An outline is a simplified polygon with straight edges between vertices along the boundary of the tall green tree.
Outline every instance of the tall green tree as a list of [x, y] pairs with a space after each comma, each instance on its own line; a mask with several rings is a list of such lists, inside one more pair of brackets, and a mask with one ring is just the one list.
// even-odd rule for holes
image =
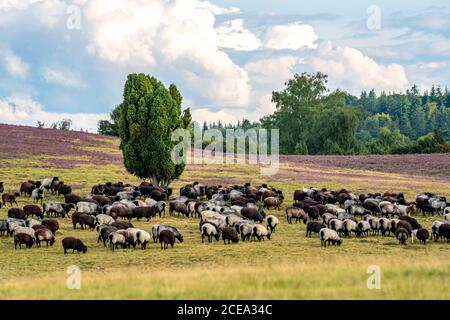
[[172, 132], [177, 129], [187, 129], [192, 120], [189, 109], [181, 111], [182, 97], [176, 86], [172, 84], [167, 88], [158, 80], [151, 76], [143, 74], [129, 74], [125, 84], [123, 96], [123, 101], [115, 110], [118, 116], [118, 132], [121, 140], [120, 147], [123, 153], [124, 165], [128, 171], [142, 179], [150, 179], [154, 185], [167, 185], [180, 176], [186, 164], [175, 164], [171, 159], [171, 153], [174, 147], [178, 143], [171, 140]]

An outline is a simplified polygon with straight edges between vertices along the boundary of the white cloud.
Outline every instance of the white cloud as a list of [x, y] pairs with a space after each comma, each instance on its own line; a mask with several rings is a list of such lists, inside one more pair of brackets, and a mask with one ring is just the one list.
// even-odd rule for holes
[[58, 23], [62, 21], [62, 18], [66, 16], [66, 8], [69, 5], [62, 0], [0, 0], [0, 11], [7, 12], [18, 12], [22, 11], [26, 9], [31, 8], [33, 16], [40, 22], [48, 27], [55, 27]]
[[215, 14], [223, 12], [210, 4], [195, 0], [180, 0], [168, 2], [161, 0], [150, 1], [137, 0], [119, 1], [99, 0], [87, 3], [84, 9], [86, 30], [89, 42], [88, 51], [116, 64], [150, 71], [158, 76], [162, 75], [169, 81], [174, 81], [188, 95], [187, 99], [196, 101], [198, 105], [210, 106], [243, 107], [249, 103], [250, 87], [246, 72], [232, 61], [227, 54], [219, 49], [219, 40], [214, 28]]
[[290, 49], [295, 50], [299, 49], [303, 47], [312, 48], [316, 48], [317, 46], [316, 42], [318, 39], [318, 37], [314, 30], [312, 26], [298, 22], [294, 22], [286, 25], [276, 25], [271, 27], [267, 30], [266, 37], [265, 45], [267, 48], [280, 50], [283, 49]]
[[221, 26], [216, 29], [218, 35], [220, 47], [229, 48], [240, 51], [250, 51], [255, 50], [261, 47], [261, 42], [254, 33], [244, 28], [244, 21], [241, 19], [236, 19], [234, 20], [225, 22]]
[[312, 57], [309, 63], [313, 70], [322, 72], [329, 75], [330, 84], [334, 87], [347, 90], [354, 94], [359, 94], [361, 90], [368, 90], [373, 88], [377, 91], [401, 91], [407, 89], [409, 82], [404, 67], [401, 65], [394, 63], [387, 65], [380, 64], [375, 61], [358, 50], [350, 47], [339, 47], [333, 48], [330, 42], [319, 50], [318, 56]]
[[29, 64], [22, 61], [22, 59], [9, 50], [4, 49], [6, 50], [0, 50], [0, 60], [2, 60], [5, 68], [10, 75], [14, 77], [22, 79], [26, 78], [27, 75], [29, 70]]
[[43, 106], [29, 97], [27, 96], [15, 95], [0, 100], [0, 115], [2, 113], [1, 122], [11, 124], [35, 126], [38, 121], [44, 122], [48, 127], [52, 123], [66, 118], [73, 120], [72, 128], [77, 130], [82, 129], [86, 130], [87, 129], [91, 132], [97, 132], [97, 121], [104, 119], [109, 119], [109, 114], [94, 114], [78, 113], [74, 114], [68, 113], [58, 113], [45, 111]]
[[206, 108], [196, 109], [191, 111], [193, 121], [194, 120], [201, 124], [205, 121], [208, 123], [213, 122], [217, 122], [220, 120], [223, 124], [227, 124], [231, 123], [233, 124], [237, 123], [238, 119], [242, 119], [242, 117], [238, 116], [236, 112], [230, 113], [230, 111], [225, 109], [215, 112], [211, 111]]
[[76, 87], [85, 87], [85, 85], [79, 78], [79, 77], [69, 70], [60, 70], [47, 67], [42, 69], [41, 73], [43, 77], [47, 82], [65, 86]]

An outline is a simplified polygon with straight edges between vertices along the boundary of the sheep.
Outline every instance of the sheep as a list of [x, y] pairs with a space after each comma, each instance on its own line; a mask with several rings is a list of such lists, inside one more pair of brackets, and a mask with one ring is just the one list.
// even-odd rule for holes
[[104, 214], [98, 214], [96, 217], [97, 224], [100, 225], [108, 225], [114, 223], [115, 221], [111, 216]]
[[332, 219], [329, 221], [328, 228], [329, 228], [336, 231], [336, 232], [341, 233], [343, 232], [343, 221], [342, 221], [338, 219]]
[[120, 203], [116, 203], [118, 204], [113, 204], [110, 210], [110, 215], [115, 219], [119, 218], [120, 217], [130, 220], [132, 215], [132, 209], [131, 209], [124, 204]]
[[302, 220], [305, 225], [308, 218], [308, 216], [303, 209], [293, 206], [286, 208], [286, 217], [289, 224], [292, 224], [292, 218], [294, 218], [296, 223], [300, 220]]
[[311, 221], [307, 223], [306, 230], [306, 237], [311, 237], [312, 233], [316, 233], [318, 234], [322, 228], [324, 228], [322, 224], [316, 221]]
[[112, 250], [117, 249], [119, 245], [123, 247], [121, 248], [125, 248], [126, 246], [126, 239], [124, 235], [120, 233], [116, 232], [111, 232], [108, 237], [110, 244], [111, 251]]
[[450, 222], [450, 213], [446, 213], [445, 215], [444, 213], [443, 219], [444, 223], [445, 223], [449, 224]]
[[169, 245], [170, 244], [172, 248], [173, 248], [175, 241], [175, 235], [171, 231], [167, 229], [160, 232], [159, 237], [161, 245], [161, 249], [167, 249]]
[[2, 236], [6, 233], [8, 235], [9, 235], [8, 224], [6, 220], [0, 220], [0, 236]]
[[8, 211], [8, 218], [20, 219], [25, 220], [27, 216], [26, 215], [22, 209], [18, 208], [10, 208]]
[[147, 206], [151, 207], [155, 205], [158, 201], [155, 200], [151, 198], [146, 198], [144, 202], [145, 202]]
[[[170, 230], [174, 235], [177, 240], [181, 243], [183, 242], [183, 235], [179, 232], [177, 228], [171, 226], [165, 225], [157, 225], [157, 236], [159, 240], [159, 234], [164, 230]], [[152, 229], [152, 235], [153, 233], [153, 227]]]
[[68, 215], [70, 211], [74, 206], [73, 204], [69, 204], [56, 202], [45, 202], [43, 206], [43, 214], [47, 213], [48, 217], [54, 214], [63, 218], [67, 215]]
[[347, 219], [343, 221], [342, 225], [342, 229], [346, 237], [349, 237], [351, 234], [351, 232], [358, 233], [358, 227], [356, 222], [350, 219]]
[[235, 214], [229, 214], [231, 215], [227, 215], [225, 218], [226, 225], [230, 227], [234, 227], [236, 223], [242, 220], [243, 220], [242, 217]]
[[328, 228], [322, 228], [319, 232], [319, 237], [321, 241], [321, 245], [325, 247], [330, 244], [339, 246], [343, 243], [336, 231]]
[[357, 225], [358, 227], [358, 234], [361, 236], [368, 236], [370, 229], [371, 231], [371, 227], [369, 223], [370, 222], [364, 221], [359, 221]]
[[425, 245], [427, 240], [429, 239], [429, 234], [428, 230], [423, 228], [413, 230], [411, 235], [412, 237], [412, 241], [413, 243], [415, 238], [416, 238]]
[[40, 201], [42, 205], [43, 199], [43, 190], [40, 188], [36, 188], [32, 191], [31, 195], [33, 202], [38, 203]]
[[264, 237], [266, 237], [269, 241], [271, 237], [271, 232], [265, 227], [263, 225], [257, 224], [255, 225], [254, 226], [252, 232], [252, 237], [256, 237], [258, 240], [259, 241], [264, 240]]
[[443, 224], [439, 227], [438, 231], [438, 235], [436, 239], [435, 238], [436, 243], [438, 239], [441, 238], [446, 239], [448, 243], [450, 240], [450, 224]]
[[33, 245], [35, 241], [34, 237], [32, 237], [28, 234], [19, 233], [14, 236], [14, 248], [17, 249], [17, 245], [19, 245], [20, 250], [21, 249], [21, 245], [24, 244], [25, 244], [26, 248], [31, 248]]
[[411, 217], [407, 216], [402, 216], [401, 215], [400, 220], [405, 221], [407, 221], [411, 226], [413, 230], [422, 228], [421, 224], [419, 224], [417, 220]]
[[35, 236], [35, 230], [33, 228], [27, 227], [19, 226], [14, 229], [15, 234], [20, 234], [18, 233], [26, 234], [30, 235], [33, 239]]
[[212, 239], [213, 237], [217, 240], [215, 241], [219, 241], [220, 234], [220, 230], [215, 224], [208, 222], [206, 222], [201, 225], [201, 231], [202, 243], [204, 242], [204, 238], [205, 236], [208, 237], [208, 242], [212, 243]]
[[246, 218], [257, 222], [262, 222], [264, 218], [258, 210], [254, 208], [253, 208], [246, 207], [241, 210], [241, 215]]
[[388, 233], [388, 235], [390, 234], [391, 230], [391, 222], [389, 219], [385, 218], [380, 218], [378, 221], [378, 229], [381, 233], [383, 237]]
[[72, 253], [76, 251], [75, 250], [79, 253], [79, 252], [86, 253], [88, 249], [86, 245], [79, 239], [72, 237], [67, 237], [62, 240], [62, 245], [64, 250], [64, 254], [67, 254], [67, 250], [70, 249], [72, 249]]
[[36, 205], [25, 205], [23, 208], [23, 210], [25, 214], [27, 217], [32, 216], [32, 217], [36, 216], [42, 219], [44, 218], [44, 215], [40, 207]]
[[21, 184], [20, 189], [20, 195], [26, 195], [31, 196], [33, 191], [36, 187], [36, 185], [30, 182], [25, 182]]
[[129, 236], [130, 242], [129, 240], [129, 245], [133, 245], [134, 249], [138, 243], [141, 245], [141, 249], [145, 249], [147, 244], [150, 240], [150, 234], [147, 232], [141, 229], [135, 228], [130, 228], [126, 229], [127, 233]]
[[181, 214], [186, 216], [189, 217], [189, 214], [187, 206], [182, 202], [174, 200], [169, 203], [169, 215], [173, 216], [173, 212], [181, 213]]
[[367, 221], [369, 223], [372, 230], [372, 235], [378, 234], [379, 228], [378, 230], [379, 224], [379, 218], [374, 217], [370, 217]]
[[13, 235], [16, 228], [19, 227], [26, 227], [26, 221], [21, 219], [8, 218], [6, 221], [7, 233], [8, 236], [12, 236]]
[[364, 207], [358, 205], [352, 204], [347, 209], [348, 213], [352, 215], [357, 215], [362, 216], [368, 212]]
[[448, 208], [447, 206], [444, 210], [443, 214], [446, 215], [450, 215], [450, 205]]
[[97, 227], [98, 238], [97, 241], [98, 244], [101, 240], [103, 242], [104, 246], [106, 246], [106, 242], [109, 238], [109, 235], [113, 232], [119, 231], [117, 230], [119, 229], [115, 227], [110, 225], [101, 225]]
[[129, 222], [125, 221], [117, 221], [111, 224], [111, 226], [113, 226], [117, 228], [118, 229], [123, 229], [134, 228], [133, 224]]
[[232, 243], [238, 243], [239, 241], [239, 237], [237, 232], [234, 228], [230, 227], [224, 227], [226, 228], [222, 228], [222, 239], [226, 245], [227, 241], [229, 245], [232, 241]]
[[111, 205], [112, 203], [112, 202], [108, 197], [101, 195], [94, 195], [90, 198], [93, 200], [97, 202], [100, 207], [102, 207], [106, 205]]
[[143, 207], [136, 207], [132, 212], [132, 219], [133, 217], [136, 218], [139, 222], [141, 218], [146, 218], [148, 222], [152, 217], [154, 217], [156, 214], [155, 210], [156, 206], [148, 207], [149, 206], [145, 206]]
[[91, 215], [96, 214], [100, 211], [99, 209], [99, 205], [95, 203], [83, 201], [76, 203], [75, 211], [82, 213], [89, 214]]
[[59, 230], [59, 224], [57, 220], [53, 219], [46, 219], [42, 221], [42, 225], [46, 226], [47, 228], [51, 230], [53, 234], [56, 234], [56, 231]]
[[12, 206], [14, 202], [18, 207], [17, 199], [20, 195], [20, 193], [18, 192], [16, 192], [13, 194], [6, 193], [2, 194], [2, 201], [4, 207], [7, 203], [9, 203], [11, 207]]
[[52, 178], [45, 178], [42, 182], [42, 187], [43, 187], [48, 191], [50, 190], [53, 182], [59, 181], [59, 179], [58, 177], [54, 177]]
[[35, 230], [35, 232], [36, 246], [39, 247], [41, 246], [40, 242], [44, 241], [46, 242], [46, 246], [51, 246], [54, 244], [55, 240], [55, 238], [53, 234], [49, 229], [45, 228], [42, 228]]
[[329, 221], [332, 219], [337, 219], [337, 215], [336, 217], [334, 214], [327, 212], [326, 212], [322, 215], [323, 223], [324, 225], [328, 225]]
[[281, 205], [283, 201], [283, 197], [281, 196], [274, 197], [272, 196], [273, 197], [268, 197], [264, 198], [264, 208], [265, 208], [269, 209], [274, 207], [278, 210], [280, 209], [280, 205]]
[[77, 203], [82, 201], [83, 199], [79, 196], [73, 193], [69, 193], [64, 196], [66, 205], [67, 204], [71, 204], [76, 205]]
[[439, 231], [439, 227], [443, 224], [445, 224], [441, 221], [434, 221], [432, 224], [431, 228], [432, 232], [432, 238], [434, 238], [436, 240], [439, 234], [438, 231]]
[[398, 240], [401, 245], [406, 244], [407, 241], [409, 237], [410, 232], [404, 228], [401, 227], [396, 230], [395, 235], [396, 239]]
[[276, 227], [279, 223], [279, 219], [276, 216], [272, 215], [268, 215], [264, 220], [265, 223], [267, 228], [271, 231], [269, 232], [272, 233], [274, 232]]
[[397, 230], [401, 228], [402, 228], [408, 231], [409, 235], [411, 235], [411, 232], [414, 230], [410, 223], [406, 221], [402, 220], [401, 220], [397, 222], [396, 228]]
[[82, 230], [83, 229], [85, 225], [89, 227], [89, 229], [93, 230], [97, 224], [96, 218], [90, 215], [83, 213], [81, 213], [78, 218], [78, 221]]
[[4, 192], [4, 182], [0, 182], [0, 194]]
[[308, 216], [311, 221], [316, 220], [318, 220], [320, 216], [320, 212], [318, 208], [317, 207], [313, 205], [309, 205], [305, 204], [305, 208], [304, 209]]
[[243, 223], [239, 224], [238, 223], [239, 232], [241, 236], [242, 241], [249, 240], [252, 235], [253, 231], [253, 227], [257, 224], [252, 223], [254, 222], [243, 221]]

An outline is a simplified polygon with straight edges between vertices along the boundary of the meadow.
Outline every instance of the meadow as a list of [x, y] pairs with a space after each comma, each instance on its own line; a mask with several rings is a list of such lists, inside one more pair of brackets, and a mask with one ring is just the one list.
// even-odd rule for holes
[[[241, 242], [234, 245], [224, 245], [222, 241], [202, 244], [197, 219], [182, 217], [167, 217], [132, 223], [148, 231], [152, 225], [161, 222], [175, 226], [183, 233], [185, 241], [166, 250], [161, 250], [159, 244], [151, 243], [147, 250], [131, 249], [113, 251], [97, 243], [96, 231], [73, 229], [70, 219], [59, 219], [60, 229], [56, 234], [57, 242], [51, 247], [14, 250], [12, 238], [0, 237], [0, 299], [292, 299], [448, 299], [450, 295], [450, 244], [431, 241], [425, 246], [417, 243], [400, 246], [393, 237], [345, 238], [342, 246], [322, 248], [318, 237], [305, 238], [305, 224], [288, 224], [284, 216], [284, 209], [292, 204], [292, 195], [295, 189], [312, 186], [332, 189], [347, 188], [357, 193], [394, 191], [404, 192], [407, 199], [413, 199], [419, 192], [430, 191], [450, 197], [450, 154], [445, 154], [426, 155], [329, 157], [323, 156], [283, 156], [278, 175], [261, 177], [259, 167], [247, 165], [189, 165], [181, 178], [172, 184], [176, 196], [181, 185], [195, 181], [207, 184], [266, 183], [284, 191], [286, 199], [281, 209], [267, 211], [278, 216], [281, 222], [270, 241]], [[72, 186], [76, 194], [88, 195], [92, 185], [107, 181], [119, 181], [138, 184], [139, 180], [127, 173], [123, 167], [117, 139], [85, 133], [0, 125], [0, 181], [5, 182], [5, 192], [18, 190], [22, 181], [57, 176]], [[81, 238], [89, 248], [86, 254], [63, 254], [61, 239], [68, 236]], [[79, 266], [82, 278], [80, 290], [70, 290], [66, 288], [67, 268], [72, 265]], [[367, 268], [372, 265], [381, 267], [381, 289], [369, 290], [367, 286]], [[416, 219], [429, 229], [436, 217], [423, 217], [419, 215]], [[20, 197], [19, 207], [31, 202], [29, 198]], [[7, 208], [1, 208], [0, 219], [7, 218]], [[63, 197], [51, 196], [46, 199], [58, 199], [62, 201]]]

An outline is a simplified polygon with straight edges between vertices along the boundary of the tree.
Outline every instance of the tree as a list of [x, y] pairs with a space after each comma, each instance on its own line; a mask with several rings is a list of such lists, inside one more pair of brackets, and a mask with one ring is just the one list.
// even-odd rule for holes
[[118, 117], [118, 132], [121, 140], [120, 147], [123, 153], [124, 165], [128, 171], [142, 179], [151, 179], [154, 185], [167, 185], [180, 176], [186, 164], [175, 164], [171, 159], [171, 153], [174, 147], [178, 143], [171, 140], [172, 132], [177, 129], [188, 129], [191, 122], [191, 117], [189, 109], [181, 111], [182, 97], [176, 86], [172, 84], [167, 88], [157, 79], [148, 75], [140, 74], [129, 74], [125, 84], [123, 97], [123, 101], [116, 109]]
[[37, 128], [44, 128], [45, 127], [45, 123], [40, 121], [37, 121], [37, 126], [36, 124]]

